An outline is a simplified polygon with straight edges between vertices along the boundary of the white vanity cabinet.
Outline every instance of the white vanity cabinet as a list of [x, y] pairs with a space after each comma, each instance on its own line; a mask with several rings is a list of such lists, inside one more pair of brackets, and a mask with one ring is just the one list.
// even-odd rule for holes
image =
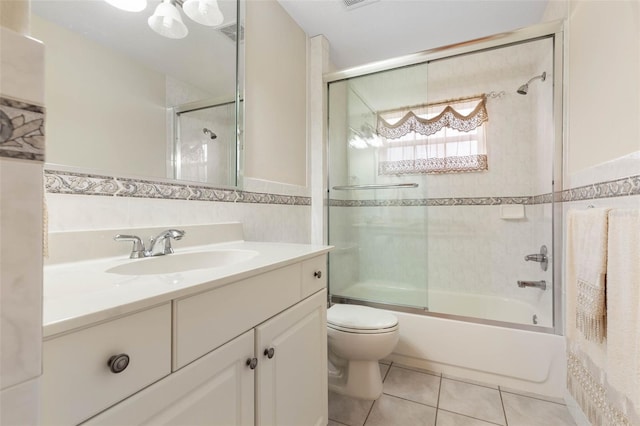
[[256, 327], [256, 352], [260, 361], [256, 370], [256, 425], [261, 426], [318, 426], [327, 424], [327, 354], [326, 331], [326, 290], [317, 293], [275, 317]]
[[85, 426], [111, 426], [115, 425], [230, 426], [268, 425], [279, 426], [312, 426], [327, 425], [326, 318], [326, 291], [321, 291], [200, 358], [166, 378], [88, 421]]
[[[171, 302], [157, 307], [82, 329], [47, 340], [43, 342], [42, 411], [42, 422], [46, 425], [70, 425], [77, 424], [171, 373]], [[114, 365], [113, 370], [108, 364], [111, 357], [125, 355], [129, 358], [129, 365]]]
[[138, 425], [172, 425], [176, 426], [193, 425], [228, 425], [249, 426], [254, 424], [254, 371], [247, 366], [247, 360], [254, 359], [254, 332], [251, 330], [148, 388], [84, 423], [91, 426]]
[[[133, 425], [308, 426], [327, 425], [326, 258], [324, 254], [205, 291], [186, 295], [149, 309], [49, 339], [44, 348], [43, 425], [71, 425], [81, 423], [88, 425]], [[105, 356], [129, 351], [131, 363], [123, 373], [110, 373]], [[126, 335], [125, 342], [118, 342], [119, 331]], [[71, 352], [76, 358], [67, 358]]]

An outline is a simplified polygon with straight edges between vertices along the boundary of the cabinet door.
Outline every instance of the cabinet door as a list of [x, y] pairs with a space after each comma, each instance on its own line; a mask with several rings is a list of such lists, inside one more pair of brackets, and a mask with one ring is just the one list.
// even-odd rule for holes
[[173, 374], [86, 422], [85, 425], [171, 425], [180, 426], [189, 425], [248, 426], [254, 424], [254, 371], [247, 366], [247, 359], [253, 358], [254, 350], [254, 334], [253, 330], [242, 335]]
[[[260, 426], [301, 426], [326, 425], [328, 421], [327, 397], [327, 351], [326, 328], [326, 290], [322, 290], [257, 327], [256, 332], [256, 355], [259, 360], [256, 376], [256, 424]], [[270, 349], [274, 349], [271, 358], [264, 354], [266, 349], [268, 355]]]

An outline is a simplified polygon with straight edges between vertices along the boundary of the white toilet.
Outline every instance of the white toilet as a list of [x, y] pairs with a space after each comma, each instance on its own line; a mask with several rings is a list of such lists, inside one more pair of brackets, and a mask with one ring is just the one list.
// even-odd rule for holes
[[335, 304], [327, 310], [329, 370], [329, 389], [337, 393], [361, 399], [370, 400], [377, 399], [382, 393], [382, 381], [378, 362], [392, 352], [399, 340], [399, 329], [397, 317], [385, 311], [364, 306], [344, 304]]

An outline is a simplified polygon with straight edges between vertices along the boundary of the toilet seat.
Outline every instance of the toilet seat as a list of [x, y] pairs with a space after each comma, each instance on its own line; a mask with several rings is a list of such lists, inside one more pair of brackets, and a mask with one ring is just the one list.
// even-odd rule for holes
[[371, 308], [364, 306], [344, 304], [336, 304], [327, 310], [327, 326], [332, 329], [349, 333], [368, 334], [388, 333], [398, 330], [398, 320], [396, 316], [378, 309]]

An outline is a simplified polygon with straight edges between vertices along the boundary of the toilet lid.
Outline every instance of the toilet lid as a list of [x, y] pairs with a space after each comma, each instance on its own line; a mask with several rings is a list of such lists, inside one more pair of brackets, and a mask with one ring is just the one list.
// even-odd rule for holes
[[392, 328], [398, 325], [398, 321], [397, 317], [387, 312], [377, 309], [364, 306], [345, 304], [336, 304], [327, 310], [327, 324], [341, 328], [345, 328], [359, 330], [378, 330]]

